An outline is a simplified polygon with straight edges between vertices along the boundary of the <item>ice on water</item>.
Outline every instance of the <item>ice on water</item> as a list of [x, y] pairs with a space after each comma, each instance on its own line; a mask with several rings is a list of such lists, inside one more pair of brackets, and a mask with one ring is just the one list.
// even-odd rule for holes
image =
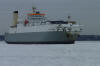
[[35, 45], [37, 44], [29, 45], [18, 45], [6, 44], [6, 43], [2, 41], [1, 43], [0, 41], [0, 66], [100, 66], [100, 41], [78, 41], [74, 44], [67, 44], [65, 45], [66, 44], [50, 45], [45, 45], [47, 44], [41, 45]]

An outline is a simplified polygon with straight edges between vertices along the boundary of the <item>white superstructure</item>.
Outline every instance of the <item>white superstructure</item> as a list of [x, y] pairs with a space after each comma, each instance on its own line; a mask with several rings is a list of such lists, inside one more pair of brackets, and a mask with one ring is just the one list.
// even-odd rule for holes
[[64, 30], [69, 31], [70, 28], [70, 31], [73, 31], [71, 32], [75, 31], [79, 32], [80, 31], [79, 26], [80, 25], [70, 23], [69, 21], [68, 24], [52, 24], [48, 21], [46, 19], [45, 14], [41, 14], [38, 10], [37, 12], [35, 7], [33, 7], [33, 13], [31, 13], [27, 14], [27, 19], [26, 19], [22, 21], [17, 20], [19, 21], [16, 23], [17, 19], [18, 19], [18, 15], [17, 14], [17, 18], [16, 20], [16, 16], [14, 13], [15, 19], [14, 17], [15, 22], [14, 20], [15, 24], [14, 23], [15, 27], [12, 28], [12, 26], [9, 30], [9, 33], [19, 33], [32, 32], [44, 32], [55, 31], [60, 30], [58, 31], [63, 31]]

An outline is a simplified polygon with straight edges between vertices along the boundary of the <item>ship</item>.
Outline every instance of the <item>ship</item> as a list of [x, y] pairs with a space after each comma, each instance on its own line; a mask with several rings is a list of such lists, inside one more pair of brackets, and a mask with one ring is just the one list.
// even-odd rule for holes
[[5, 42], [9, 44], [74, 44], [76, 40], [80, 33], [80, 26], [74, 21], [72, 21], [70, 20], [71, 16], [68, 16], [68, 20], [66, 21], [52, 21], [51, 19], [51, 21], [47, 19], [46, 14], [42, 13], [38, 10], [37, 9], [36, 7], [32, 7], [32, 13], [28, 13], [26, 19], [25, 19], [21, 21], [19, 19], [18, 11], [14, 11], [13, 14], [13, 25], [11, 26], [10, 27], [8, 32], [6, 33], [5, 34]]

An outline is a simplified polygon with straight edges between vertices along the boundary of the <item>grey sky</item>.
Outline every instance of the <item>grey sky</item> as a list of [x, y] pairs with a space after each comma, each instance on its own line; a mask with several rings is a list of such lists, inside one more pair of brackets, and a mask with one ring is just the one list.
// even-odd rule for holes
[[100, 28], [99, 30], [100, 26], [100, 0], [0, 0], [0, 31], [3, 32], [7, 32], [9, 26], [11, 25], [12, 21], [12, 12], [15, 10], [19, 10], [20, 14], [19, 12], [20, 16], [25, 16], [25, 14], [28, 14], [26, 13], [31, 12], [31, 8], [33, 4], [34, 5], [43, 12], [46, 13], [48, 18], [54, 20], [62, 20], [62, 19], [66, 20], [66, 18], [69, 12], [71, 14], [72, 18], [72, 20], [74, 20], [83, 25], [84, 25], [84, 26], [83, 30], [84, 29], [83, 33], [86, 34], [100, 34]]

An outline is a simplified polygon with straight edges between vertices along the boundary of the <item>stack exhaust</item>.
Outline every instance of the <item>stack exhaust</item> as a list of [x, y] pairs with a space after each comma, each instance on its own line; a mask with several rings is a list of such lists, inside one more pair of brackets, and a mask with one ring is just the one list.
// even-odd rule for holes
[[13, 14], [13, 26], [11, 27], [17, 27], [18, 17], [18, 11], [14, 11]]

